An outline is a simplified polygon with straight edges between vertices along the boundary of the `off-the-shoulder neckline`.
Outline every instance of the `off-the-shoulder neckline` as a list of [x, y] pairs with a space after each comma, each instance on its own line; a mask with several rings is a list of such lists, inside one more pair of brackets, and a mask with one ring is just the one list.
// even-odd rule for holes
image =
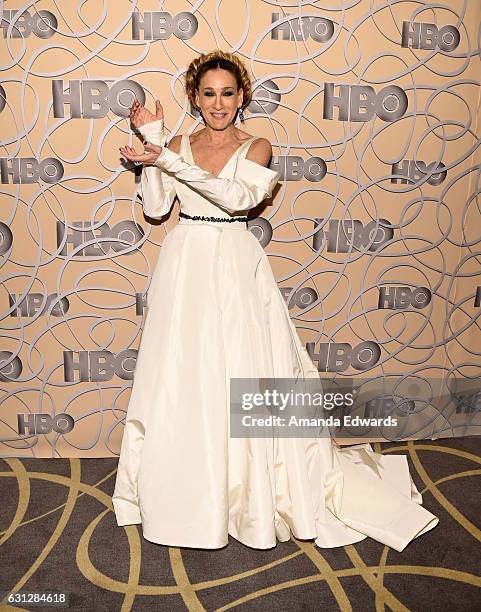
[[[246, 140], [240, 145], [237, 148], [228, 159], [222, 168], [217, 175], [213, 175], [219, 178], [221, 175], [227, 168], [233, 159], [238, 156], [241, 150], [249, 143], [258, 138], [259, 137], [254, 136]], [[189, 156], [193, 164], [200, 168], [200, 166], [195, 162], [191, 146], [189, 134], [183, 134], [182, 137], [186, 143]]]

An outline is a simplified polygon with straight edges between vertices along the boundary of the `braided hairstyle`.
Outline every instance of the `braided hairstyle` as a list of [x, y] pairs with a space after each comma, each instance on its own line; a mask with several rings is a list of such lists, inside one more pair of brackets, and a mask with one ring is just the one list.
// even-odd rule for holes
[[241, 107], [243, 111], [248, 106], [252, 99], [252, 86], [250, 77], [244, 64], [236, 55], [217, 49], [216, 49], [206, 54], [202, 54], [191, 62], [185, 75], [185, 83], [186, 93], [192, 106], [198, 110], [200, 110], [196, 104], [195, 99], [195, 95], [200, 83], [202, 77], [208, 70], [220, 68], [227, 70], [233, 74], [236, 80], [238, 89], [242, 87], [243, 93], [243, 101]]

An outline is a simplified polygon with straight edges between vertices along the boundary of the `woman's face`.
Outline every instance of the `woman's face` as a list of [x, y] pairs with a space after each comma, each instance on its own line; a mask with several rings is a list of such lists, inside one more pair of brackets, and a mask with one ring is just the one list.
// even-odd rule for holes
[[218, 68], [209, 70], [202, 76], [196, 96], [196, 104], [200, 109], [206, 125], [216, 130], [223, 130], [234, 120], [238, 107], [242, 105], [243, 97], [242, 89], [237, 90], [237, 84], [234, 75], [227, 70]]

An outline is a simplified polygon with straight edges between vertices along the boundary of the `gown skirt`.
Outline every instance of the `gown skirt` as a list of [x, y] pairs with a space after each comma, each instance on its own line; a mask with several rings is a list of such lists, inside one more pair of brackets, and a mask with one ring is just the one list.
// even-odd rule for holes
[[251, 548], [268, 549], [293, 535], [300, 539], [313, 539], [318, 547], [336, 547], [358, 542], [368, 536], [401, 552], [411, 540], [433, 528], [439, 519], [422, 506], [422, 497], [413, 482], [405, 455], [382, 455], [373, 451], [369, 443], [342, 448], [331, 438], [232, 438], [229, 434], [230, 376], [247, 378], [320, 377], [299, 337], [262, 246], [244, 223], [203, 223], [183, 218], [165, 238], [147, 297], [147, 309], [124, 431], [113, 502], [117, 525], [141, 524], [145, 539], [159, 544], [210, 549], [220, 548], [228, 544], [228, 534]]
[[[163, 218], [178, 195], [182, 213], [205, 218], [195, 220], [183, 217], [164, 239], [146, 299], [147, 308], [123, 436], [112, 502], [118, 526], [141, 524], [144, 538], [157, 544], [210, 549], [225, 547], [229, 536], [254, 549], [267, 549], [291, 538], [313, 539], [320, 548], [343, 546], [370, 537], [401, 552], [411, 540], [437, 526], [438, 518], [421, 505], [423, 500], [411, 477], [406, 456], [376, 454], [369, 443], [341, 447], [332, 438], [230, 437], [230, 378], [319, 378], [319, 374], [296, 331], [265, 252], [245, 221], [226, 219], [256, 206], [271, 194], [281, 175], [246, 158], [253, 136], [240, 145], [216, 177], [195, 164], [188, 135], [183, 134], [178, 154], [165, 146], [153, 165], [144, 167], [142, 174], [142, 198], [144, 210], [150, 217]], [[161, 146], [166, 143], [162, 119], [140, 127], [141, 137]]]

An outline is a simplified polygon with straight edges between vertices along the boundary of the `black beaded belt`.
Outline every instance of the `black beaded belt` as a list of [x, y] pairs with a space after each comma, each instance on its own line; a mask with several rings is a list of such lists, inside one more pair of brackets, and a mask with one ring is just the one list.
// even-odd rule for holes
[[222, 222], [229, 222], [240, 221], [247, 222], [248, 218], [247, 216], [239, 216], [235, 217], [223, 218], [204, 216], [195, 215], [194, 217], [182, 212], [179, 212], [179, 217], [187, 218], [187, 219], [203, 221]]

